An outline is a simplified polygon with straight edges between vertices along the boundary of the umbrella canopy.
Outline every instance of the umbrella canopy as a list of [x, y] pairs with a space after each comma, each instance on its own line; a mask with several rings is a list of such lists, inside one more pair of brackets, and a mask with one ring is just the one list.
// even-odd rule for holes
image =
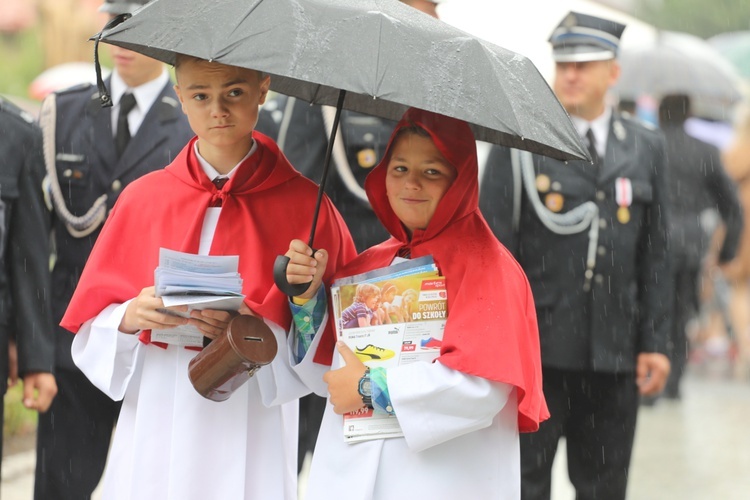
[[412, 106], [461, 119], [470, 124], [477, 139], [513, 147], [561, 159], [588, 159], [587, 153], [566, 113], [535, 66], [526, 58], [477, 38], [393, 0], [223, 0], [217, 3], [198, 0], [156, 0], [135, 13], [132, 18], [103, 33], [101, 41], [130, 49], [171, 64], [180, 53], [226, 64], [259, 70], [271, 74], [272, 90], [317, 104], [336, 105], [340, 90], [346, 90], [344, 108], [397, 121], [408, 107]]
[[[465, 120], [479, 139], [565, 160], [590, 158], [568, 116], [535, 66], [526, 58], [468, 34], [394, 0], [224, 0], [215, 3], [202, 0], [154, 0], [135, 13], [131, 19], [103, 32], [99, 39], [174, 65], [178, 53], [229, 65], [254, 69], [271, 74], [271, 90], [322, 105], [335, 105], [337, 110], [331, 137], [335, 137], [342, 108], [397, 121], [410, 106]], [[287, 256], [278, 256], [273, 269], [277, 286], [289, 296], [301, 295], [310, 284], [291, 285], [286, 279]], [[312, 246], [332, 149], [330, 140], [308, 243]]]
[[614, 90], [618, 93], [621, 99], [637, 100], [644, 95], [650, 95], [658, 99], [668, 94], [685, 94], [691, 97], [693, 111], [697, 116], [717, 120], [728, 120], [731, 116], [732, 108], [743, 99], [744, 83], [732, 66], [704, 40], [689, 34], [674, 32], [660, 32], [650, 43], [630, 48], [623, 48], [619, 57], [622, 70], [621, 76]]
[[708, 39], [709, 44], [713, 47], [728, 60], [735, 67], [742, 77], [750, 81], [750, 31], [734, 31], [736, 32], [723, 33], [715, 36]]

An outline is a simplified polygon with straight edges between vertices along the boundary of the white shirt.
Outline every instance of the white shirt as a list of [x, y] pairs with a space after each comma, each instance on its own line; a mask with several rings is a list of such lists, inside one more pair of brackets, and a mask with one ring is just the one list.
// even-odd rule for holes
[[[204, 255], [208, 255], [221, 211], [221, 207], [209, 207], [206, 211], [200, 239], [199, 250], [199, 254]], [[257, 150], [257, 143], [254, 141], [248, 153], [232, 168], [228, 174], [222, 175], [200, 155], [197, 140], [194, 146], [194, 151], [201, 167], [207, 176], [212, 182], [219, 178], [226, 178], [230, 179], [235, 173], [238, 167]]]
[[132, 93], [136, 101], [136, 105], [128, 115], [128, 123], [131, 137], [135, 136], [146, 115], [160, 94], [165, 85], [169, 82], [169, 76], [165, 68], [159, 77], [155, 79], [136, 87], [130, 88], [121, 78], [116, 70], [112, 72], [110, 94], [112, 99], [113, 105], [111, 116], [112, 132], [114, 138], [116, 131], [121, 99], [124, 94], [128, 92]]
[[586, 135], [588, 130], [591, 129], [595, 139], [597, 152], [600, 158], [606, 157], [606, 149], [612, 112], [611, 108], [607, 106], [602, 114], [592, 121], [588, 121], [580, 117], [571, 115], [571, 120], [580, 136], [586, 142]]

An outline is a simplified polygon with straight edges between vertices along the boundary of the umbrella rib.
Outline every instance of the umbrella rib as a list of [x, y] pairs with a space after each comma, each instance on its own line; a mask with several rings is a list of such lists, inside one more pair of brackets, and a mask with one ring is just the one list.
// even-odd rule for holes
[[[377, 37], [377, 43], [376, 47], [378, 47], [376, 58], [376, 62], [374, 70], [375, 74], [372, 81], [377, 82], [379, 88], [380, 86], [381, 80], [378, 79], [378, 76], [381, 72], [380, 63], [381, 57], [381, 53], [380, 49], [383, 36], [383, 17], [379, 15], [379, 27]], [[372, 89], [374, 98], [377, 94], [376, 89]]]

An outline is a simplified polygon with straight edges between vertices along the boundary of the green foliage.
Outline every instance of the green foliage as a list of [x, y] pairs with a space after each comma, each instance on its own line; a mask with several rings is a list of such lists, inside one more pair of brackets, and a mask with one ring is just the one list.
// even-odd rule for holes
[[5, 396], [4, 405], [5, 405], [4, 412], [3, 434], [5, 437], [29, 434], [35, 431], [37, 422], [37, 413], [24, 407], [22, 402], [23, 394], [23, 385], [21, 381], [17, 385], [9, 389]]
[[665, 30], [686, 32], [705, 38], [724, 32], [750, 29], [750, 1], [746, 0], [638, 0], [634, 15], [647, 22]]
[[0, 36], [0, 58], [2, 69], [0, 73], [0, 94], [28, 98], [28, 89], [31, 82], [43, 69], [44, 61], [40, 34], [38, 28], [31, 28], [15, 35]]

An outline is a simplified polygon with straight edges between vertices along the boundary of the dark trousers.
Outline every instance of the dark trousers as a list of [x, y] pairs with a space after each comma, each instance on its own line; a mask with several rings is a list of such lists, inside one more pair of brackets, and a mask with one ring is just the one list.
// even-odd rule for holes
[[121, 403], [113, 401], [91, 384], [80, 371], [58, 370], [56, 377], [58, 392], [49, 411], [39, 415], [37, 438], [37, 458], [34, 495], [35, 500], [88, 500], [100, 480], [104, 469], [113, 429]]
[[700, 269], [696, 267], [675, 263], [673, 270], [674, 308], [674, 316], [668, 344], [668, 354], [671, 364], [671, 371], [664, 392], [664, 396], [677, 399], [680, 395], [680, 382], [685, 371], [689, 352], [686, 328], [689, 321], [697, 315], [699, 306], [698, 295], [698, 278]]
[[521, 435], [522, 500], [549, 500], [551, 493], [551, 470], [560, 437], [566, 436], [568, 471], [570, 479], [576, 491], [576, 500], [624, 500], [625, 496], [639, 400], [634, 374], [606, 374], [590, 372], [572, 372], [543, 368], [543, 382], [544, 394], [552, 417], [541, 424], [538, 432]]
[[298, 448], [298, 472], [301, 472], [305, 457], [308, 452], [313, 453], [326, 405], [327, 399], [311, 393], [310, 395], [303, 397], [299, 400], [299, 425]]

